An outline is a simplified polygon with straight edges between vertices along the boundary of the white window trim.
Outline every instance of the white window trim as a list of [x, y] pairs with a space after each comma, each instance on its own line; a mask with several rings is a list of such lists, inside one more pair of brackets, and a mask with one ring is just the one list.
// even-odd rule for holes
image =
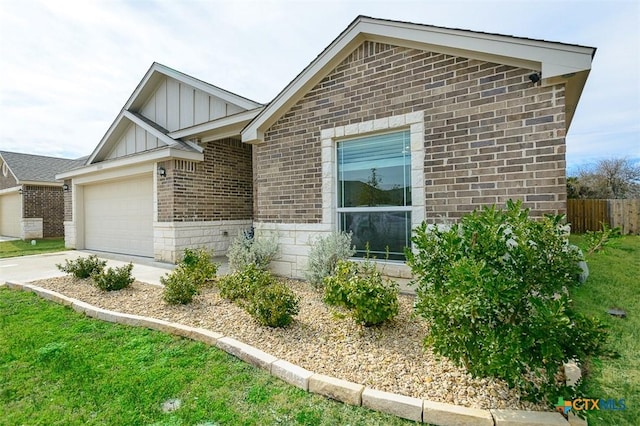
[[424, 145], [424, 111], [415, 112], [326, 129], [321, 130], [322, 190], [322, 223], [329, 226], [332, 231], [337, 231], [337, 164], [336, 153], [337, 141], [346, 138], [371, 135], [384, 131], [410, 129], [411, 159], [412, 204], [411, 209], [411, 228], [414, 229], [424, 221], [425, 217], [424, 158], [425, 154]]

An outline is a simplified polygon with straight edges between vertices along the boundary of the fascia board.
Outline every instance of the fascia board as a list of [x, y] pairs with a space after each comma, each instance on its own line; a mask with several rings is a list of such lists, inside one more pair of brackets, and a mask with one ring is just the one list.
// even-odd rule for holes
[[21, 181], [20, 184], [23, 185], [45, 186], [55, 187], [59, 187], [63, 185], [63, 182], [52, 182], [32, 181]]
[[242, 141], [249, 143], [257, 142], [262, 138], [265, 125], [270, 125], [269, 121], [272, 117], [281, 115], [287, 108], [296, 94], [312, 87], [323, 77], [325, 73], [339, 64], [350, 51], [366, 39], [356, 31], [351, 30], [344, 33], [335, 40], [330, 47], [326, 49], [301, 73], [281, 92], [261, 112], [242, 132]]
[[12, 193], [17, 193], [22, 187], [22, 185], [17, 185], [19, 186], [16, 186], [0, 190], [0, 195], [2, 195]]
[[143, 163], [162, 161], [169, 159], [181, 159], [195, 161], [204, 161], [204, 154], [197, 152], [189, 151], [168, 147], [163, 149], [135, 155], [128, 157], [98, 163], [87, 166], [56, 175], [56, 179], [60, 180], [73, 178], [106, 170], [130, 166]]
[[170, 68], [158, 63], [154, 63], [137, 87], [125, 105], [123, 109], [129, 109], [139, 101], [139, 97], [144, 91], [156, 72], [191, 86], [208, 94], [219, 98], [245, 109], [253, 109], [262, 105], [261, 104], [211, 85], [195, 78]]
[[178, 142], [174, 139], [150, 125], [143, 120], [141, 118], [130, 112], [125, 110], [122, 115], [134, 124], [137, 125], [160, 140], [167, 145], [174, 145]]
[[174, 139], [180, 139], [200, 137], [204, 137], [212, 133], [217, 133], [218, 130], [227, 131], [231, 128], [237, 128], [237, 133], [239, 136], [241, 130], [253, 119], [258, 115], [262, 108], [259, 108], [243, 112], [214, 120], [191, 127], [168, 133], [168, 136]]
[[544, 79], [590, 69], [595, 48], [506, 36], [425, 26], [416, 24], [388, 21], [381, 21], [361, 16], [350, 28], [342, 34], [277, 96], [242, 132], [242, 142], [252, 143], [259, 142], [264, 137], [260, 134], [295, 101], [303, 90], [320, 80], [329, 67], [344, 58], [353, 44], [366, 40], [379, 41], [397, 45], [423, 49], [430, 49], [440, 52], [453, 54], [541, 71]]
[[124, 116], [124, 110], [121, 110], [101, 140], [87, 160], [85, 164], [92, 164], [98, 155], [102, 152], [103, 148], [113, 135], [120, 126], [121, 123]]

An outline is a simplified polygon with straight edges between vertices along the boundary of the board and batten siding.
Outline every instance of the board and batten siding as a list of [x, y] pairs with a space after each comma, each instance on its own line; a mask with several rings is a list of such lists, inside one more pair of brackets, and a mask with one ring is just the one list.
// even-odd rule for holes
[[165, 78], [139, 112], [145, 117], [169, 131], [175, 131], [244, 111], [244, 109], [183, 83], [171, 78]]
[[159, 142], [158, 138], [149, 133], [144, 129], [131, 122], [112, 150], [107, 156], [106, 159], [113, 159], [128, 155], [142, 152], [159, 147], [160, 145], [164, 145], [164, 143]]

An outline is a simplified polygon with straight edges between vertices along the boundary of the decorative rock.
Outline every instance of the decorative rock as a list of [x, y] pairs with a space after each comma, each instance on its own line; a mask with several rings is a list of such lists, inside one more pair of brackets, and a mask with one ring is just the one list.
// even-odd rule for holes
[[422, 422], [423, 401], [420, 399], [372, 389], [366, 387], [362, 394], [362, 406], [369, 408], [373, 410], [388, 413], [407, 419], [419, 422]]
[[581, 371], [575, 361], [572, 360], [564, 364], [564, 369], [566, 385], [572, 387], [576, 385], [580, 381], [581, 377]]
[[494, 421], [490, 412], [486, 410], [465, 407], [449, 404], [424, 400], [423, 403], [423, 422], [436, 425], [441, 425], [446, 426], [450, 425], [469, 426], [494, 426]]
[[495, 421], [495, 426], [509, 426], [513, 425], [518, 426], [568, 426], [569, 424], [561, 414], [557, 412], [520, 411], [519, 410], [491, 409], [490, 411]]
[[362, 394], [365, 386], [344, 380], [320, 374], [315, 374], [309, 378], [309, 391], [315, 393], [352, 405], [359, 406], [362, 402]]
[[232, 338], [224, 337], [217, 340], [216, 345], [217, 347], [234, 356], [242, 360], [260, 368], [270, 372], [272, 363], [278, 360], [276, 357]]
[[303, 368], [295, 365], [283, 360], [277, 360], [271, 366], [271, 374], [281, 379], [286, 382], [304, 390], [309, 391], [309, 379], [314, 373]]

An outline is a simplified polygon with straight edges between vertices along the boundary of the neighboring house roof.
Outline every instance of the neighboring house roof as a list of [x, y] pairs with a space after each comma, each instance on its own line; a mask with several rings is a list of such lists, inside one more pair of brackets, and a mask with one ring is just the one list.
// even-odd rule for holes
[[541, 72], [542, 84], [565, 83], [565, 94], [566, 126], [569, 126], [590, 69], [595, 48], [549, 41], [463, 30], [359, 16], [289, 84], [261, 112], [242, 132], [242, 140], [246, 142], [257, 142], [263, 140], [263, 133], [280, 117], [365, 40], [424, 50], [530, 69], [534, 72]]
[[68, 159], [4, 151], [0, 151], [0, 157], [7, 166], [15, 178], [18, 184], [33, 183], [54, 183], [62, 185], [62, 182], [57, 181], [54, 175], [82, 166], [83, 162], [81, 159]]

